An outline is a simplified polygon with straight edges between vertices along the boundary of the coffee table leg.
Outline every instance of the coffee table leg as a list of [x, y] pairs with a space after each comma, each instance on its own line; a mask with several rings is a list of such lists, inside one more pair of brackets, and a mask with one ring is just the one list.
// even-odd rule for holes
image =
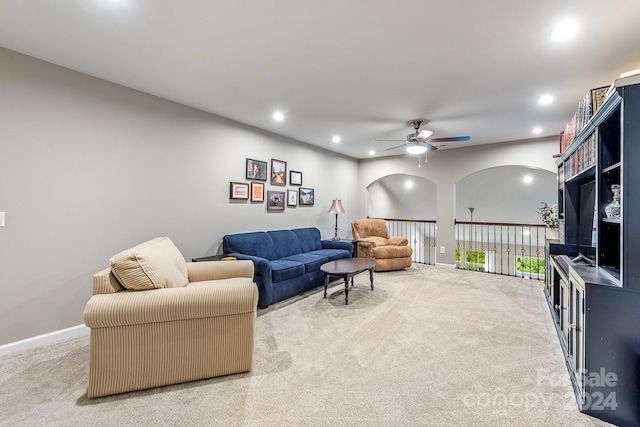
[[345, 305], [348, 305], [349, 299], [348, 300], [349, 286], [349, 278], [346, 274], [345, 276]]
[[371, 289], [374, 290], [373, 273], [373, 268], [369, 270], [370, 275]]
[[329, 274], [325, 273], [324, 276], [325, 281], [324, 288], [324, 297], [325, 299], [327, 295], [327, 291], [329, 280]]

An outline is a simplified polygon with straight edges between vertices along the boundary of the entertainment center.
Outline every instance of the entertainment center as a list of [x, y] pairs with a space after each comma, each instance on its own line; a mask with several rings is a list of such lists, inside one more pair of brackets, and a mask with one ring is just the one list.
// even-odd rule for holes
[[608, 96], [558, 158], [558, 204], [560, 215], [560, 241], [548, 240], [546, 244], [547, 270], [545, 281], [545, 293], [564, 354], [579, 408], [582, 412], [619, 425], [640, 425], [640, 275], [640, 144], [640, 87], [637, 76], [616, 80]]

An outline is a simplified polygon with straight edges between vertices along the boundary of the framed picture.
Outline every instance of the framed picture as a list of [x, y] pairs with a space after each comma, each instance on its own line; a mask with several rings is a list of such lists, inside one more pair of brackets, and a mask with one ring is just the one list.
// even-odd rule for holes
[[280, 212], [284, 211], [285, 195], [285, 191], [276, 191], [268, 190], [267, 193], [267, 212]]
[[300, 188], [299, 191], [299, 204], [300, 206], [305, 205], [314, 205], [314, 189], [308, 188]]
[[287, 190], [287, 206], [297, 206], [298, 202], [298, 191], [294, 190]]
[[297, 171], [290, 171], [290, 185], [302, 185], [302, 173]]
[[263, 183], [255, 182], [251, 182], [251, 201], [254, 202], [264, 202], [264, 192], [265, 184]]
[[270, 181], [271, 185], [284, 186], [286, 185], [287, 171], [287, 163], [284, 161], [273, 159], [271, 159], [271, 179]]
[[247, 200], [249, 197], [249, 183], [243, 182], [230, 182], [230, 199], [239, 200]]
[[267, 162], [246, 158], [246, 180], [252, 180], [267, 181]]

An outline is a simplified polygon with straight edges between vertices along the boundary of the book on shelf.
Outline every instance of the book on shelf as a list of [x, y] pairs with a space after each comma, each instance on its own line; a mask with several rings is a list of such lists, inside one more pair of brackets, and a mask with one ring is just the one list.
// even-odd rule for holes
[[591, 89], [579, 103], [576, 111], [573, 116], [567, 124], [564, 130], [560, 132], [560, 152], [562, 153], [569, 147], [576, 137], [584, 129], [595, 113], [601, 106], [608, 95], [607, 86]]
[[558, 172], [558, 178], [560, 182], [560, 175], [562, 172], [562, 181], [567, 180], [592, 167], [595, 163], [595, 154], [596, 150], [595, 145], [595, 134], [591, 134], [574, 152], [572, 152], [567, 161], [565, 161], [563, 170]]
[[603, 103], [607, 97], [609, 86], [604, 86], [599, 88], [591, 89], [590, 92], [592, 107], [592, 115], [596, 113]]

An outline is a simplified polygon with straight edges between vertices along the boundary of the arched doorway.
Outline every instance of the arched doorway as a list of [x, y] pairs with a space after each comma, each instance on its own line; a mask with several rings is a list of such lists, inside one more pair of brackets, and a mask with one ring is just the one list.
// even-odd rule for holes
[[413, 249], [413, 261], [418, 263], [435, 264], [436, 260], [436, 225], [435, 221], [436, 213], [436, 184], [423, 177], [406, 174], [391, 174], [378, 179], [367, 186], [367, 217], [386, 219], [389, 232], [392, 236], [402, 236], [407, 238]]

